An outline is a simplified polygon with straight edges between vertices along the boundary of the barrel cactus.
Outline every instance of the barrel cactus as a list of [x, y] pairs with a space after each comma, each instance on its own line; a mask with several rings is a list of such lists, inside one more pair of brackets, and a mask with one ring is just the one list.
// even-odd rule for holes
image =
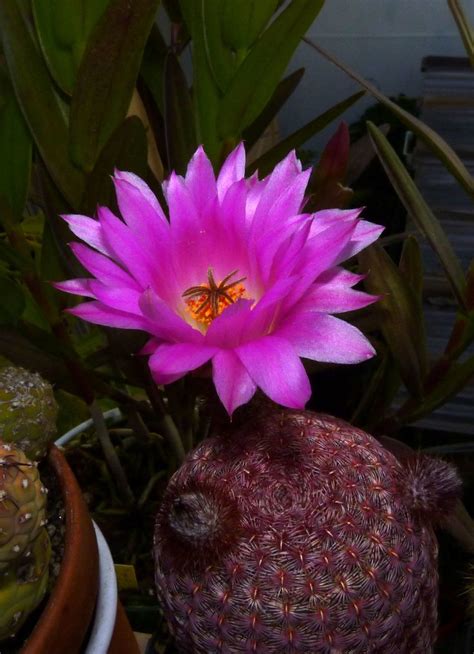
[[49, 576], [49, 565], [51, 550], [49, 538], [46, 530], [42, 529], [27, 552], [11, 563], [3, 573], [0, 579], [0, 641], [14, 635], [22, 625], [29, 615], [39, 604], [46, 593]]
[[27, 554], [46, 523], [45, 509], [47, 491], [40, 479], [37, 467], [33, 462], [29, 461], [22, 451], [8, 443], [0, 442], [0, 575], [14, 561]]
[[0, 370], [0, 436], [4, 442], [14, 443], [18, 447], [23, 450], [30, 459], [37, 460], [43, 457], [49, 444], [54, 438], [56, 431], [56, 421], [58, 409], [51, 385], [38, 374], [20, 367], [6, 366]]
[[206, 440], [193, 451], [170, 482], [156, 524], [154, 548], [157, 590], [180, 651], [187, 653], [331, 653], [360, 654], [369, 652], [429, 654], [434, 644], [437, 620], [437, 544], [432, 523], [449, 511], [461, 488], [456, 471], [445, 462], [416, 456], [402, 464], [374, 438], [340, 420], [308, 412], [274, 411], [261, 414], [244, 425]]

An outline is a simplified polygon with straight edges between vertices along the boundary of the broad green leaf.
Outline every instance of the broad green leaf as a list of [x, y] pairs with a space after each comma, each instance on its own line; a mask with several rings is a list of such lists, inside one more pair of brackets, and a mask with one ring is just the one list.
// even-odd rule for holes
[[95, 211], [97, 205], [110, 206], [115, 205], [115, 195], [111, 178], [115, 168], [133, 172], [143, 178], [147, 176], [147, 139], [145, 129], [139, 117], [129, 117], [117, 128], [102, 151], [93, 170], [87, 178], [86, 191], [81, 211], [89, 215]]
[[14, 325], [17, 323], [21, 316], [25, 307], [25, 300], [23, 291], [19, 284], [12, 278], [0, 276], [0, 324], [5, 325]]
[[253, 44], [269, 21], [276, 9], [278, 4], [278, 0], [221, 0], [221, 26], [223, 42], [230, 48], [236, 51], [245, 51]]
[[200, 3], [195, 0], [178, 0], [188, 30], [192, 37], [193, 87], [193, 98], [197, 141], [204, 146], [206, 152], [210, 159], [216, 167], [220, 163], [222, 144], [218, 134], [218, 112], [220, 100], [220, 94], [211, 70], [206, 52]]
[[19, 0], [0, 0], [0, 30], [5, 56], [17, 98], [22, 111], [42, 158], [57, 186], [72, 207], [78, 207], [84, 181], [82, 174], [69, 160], [67, 127], [57, 94], [55, 94], [47, 68], [23, 19], [19, 6]]
[[30, 179], [32, 151], [32, 140], [27, 126], [18, 104], [8, 76], [2, 67], [0, 68], [0, 194], [5, 198], [15, 215], [21, 216], [26, 202]]
[[464, 188], [469, 195], [474, 196], [474, 180], [461, 160], [451, 147], [433, 130], [420, 120], [400, 107], [386, 96], [370, 82], [366, 80], [323, 48], [307, 38], [302, 39], [328, 60], [342, 70], [350, 77], [356, 81], [398, 117], [400, 121], [416, 134], [439, 159]]
[[473, 68], [474, 66], [474, 34], [468, 18], [462, 7], [460, 0], [448, 0], [448, 5], [455, 20], [461, 37], [468, 57]]
[[455, 297], [461, 309], [466, 308], [464, 275], [459, 261], [448, 239], [439, 222], [427, 204], [395, 151], [381, 131], [372, 123], [368, 121], [367, 126], [375, 149], [386, 172], [397, 194], [420, 231], [424, 234], [441, 261]]
[[181, 174], [185, 173], [186, 167], [196, 148], [196, 140], [193, 119], [193, 105], [185, 77], [178, 60], [174, 54], [169, 53], [165, 66], [165, 130], [169, 168]]
[[225, 139], [238, 138], [244, 129], [253, 122], [262, 111], [272, 96], [300, 40], [311, 25], [324, 4], [324, 0], [294, 0], [283, 10], [260, 37], [250, 51], [238, 69], [222, 101], [218, 118], [219, 134]]
[[165, 42], [157, 25], [153, 26], [146, 44], [141, 65], [140, 72], [162, 116], [164, 115], [164, 70], [165, 62], [168, 51], [168, 47]]
[[156, 15], [159, 0], [111, 0], [92, 33], [80, 65], [72, 97], [70, 119], [70, 149], [72, 160], [86, 172], [90, 172], [96, 163], [99, 153], [114, 131], [125, 118], [136, 82], [145, 45]]
[[403, 382], [411, 394], [417, 397], [423, 396], [423, 375], [419, 349], [421, 345], [416, 340], [418, 329], [416, 323], [424, 318], [420, 313], [418, 303], [411, 288], [406, 282], [395, 264], [385, 251], [377, 246], [371, 246], [358, 255], [362, 271], [368, 274], [363, 284], [369, 292], [382, 297], [375, 306], [380, 315], [382, 332], [398, 368]]
[[231, 50], [224, 44], [222, 36], [220, 19], [222, 12], [222, 0], [201, 0], [201, 17], [204, 33], [204, 42], [208, 59], [209, 66], [217, 85], [222, 92], [225, 92], [234, 74], [234, 70], [237, 64], [236, 58]]
[[37, 35], [44, 56], [51, 74], [58, 85], [66, 94], [71, 95], [79, 66], [89, 35], [108, 4], [108, 0], [32, 0], [32, 5]]
[[91, 417], [87, 404], [77, 396], [62, 390], [55, 391], [55, 398], [58, 404], [59, 409], [56, 424], [58, 437]]
[[246, 144], [247, 152], [263, 133], [297, 87], [303, 76], [305, 69], [299, 68], [281, 81], [267, 104], [260, 115], [256, 118], [254, 122], [245, 129], [242, 136]]
[[363, 91], [352, 95], [335, 105], [313, 120], [286, 138], [281, 141], [249, 166], [249, 173], [258, 169], [261, 175], [265, 175], [269, 173], [279, 161], [280, 161], [292, 150], [301, 146], [309, 139], [323, 129], [343, 113], [364, 95]]

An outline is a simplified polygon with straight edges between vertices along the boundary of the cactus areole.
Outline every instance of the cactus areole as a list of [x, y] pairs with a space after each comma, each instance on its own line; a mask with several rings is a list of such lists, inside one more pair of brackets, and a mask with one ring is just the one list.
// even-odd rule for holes
[[458, 494], [460, 483], [455, 470], [447, 463], [418, 456], [402, 464], [373, 437], [334, 417], [277, 409], [260, 413], [244, 425], [211, 437], [198, 446], [171, 480], [156, 525], [154, 549], [158, 592], [181, 653], [329, 653], [430, 654], [435, 640], [437, 621], [437, 545], [432, 524], [449, 510]]

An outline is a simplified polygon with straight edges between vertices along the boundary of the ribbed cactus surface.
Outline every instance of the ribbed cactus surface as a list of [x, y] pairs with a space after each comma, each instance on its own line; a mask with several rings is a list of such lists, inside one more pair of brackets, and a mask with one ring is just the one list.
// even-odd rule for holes
[[47, 587], [51, 549], [46, 527], [45, 507], [47, 491], [40, 479], [36, 463], [30, 461], [21, 450], [8, 443], [0, 442], [0, 640], [13, 636], [42, 599]]
[[27, 459], [24, 453], [10, 444], [0, 442], [0, 574], [13, 561], [17, 559], [28, 551], [40, 532], [46, 521], [45, 512], [47, 490], [42, 484], [36, 465]]
[[0, 578], [0, 641], [14, 635], [24, 623], [28, 616], [39, 604], [43, 598], [47, 589], [49, 574], [49, 564], [51, 553], [50, 541], [47, 532], [43, 529], [32, 544], [29, 550], [9, 565]]
[[448, 463], [418, 460], [404, 467], [372, 437], [342, 421], [306, 412], [276, 411], [255, 418], [231, 432], [209, 438], [196, 448], [171, 480], [155, 528], [156, 585], [169, 623], [181, 653], [222, 653], [430, 654], [435, 639], [437, 618], [437, 544], [431, 524], [431, 510], [447, 510], [459, 491], [459, 479]]
[[49, 444], [55, 436], [56, 430], [56, 421], [58, 409], [51, 385], [38, 374], [17, 366], [7, 366], [0, 369], [0, 438], [5, 442], [13, 443], [25, 452], [30, 459], [37, 460], [43, 457]]

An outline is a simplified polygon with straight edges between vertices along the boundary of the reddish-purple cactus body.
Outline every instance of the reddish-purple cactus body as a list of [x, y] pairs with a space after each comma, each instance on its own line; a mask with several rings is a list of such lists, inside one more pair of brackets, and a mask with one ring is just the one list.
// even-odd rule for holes
[[260, 416], [231, 434], [210, 438], [196, 448], [170, 482], [155, 531], [156, 586], [180, 651], [188, 653], [259, 653], [430, 654], [435, 639], [437, 619], [437, 545], [428, 514], [436, 493], [436, 474], [444, 476], [439, 499], [450, 500], [460, 488], [458, 478], [450, 467], [441, 462], [438, 470], [423, 477], [422, 485], [429, 488], [427, 505], [420, 504], [420, 486], [412, 476], [420, 472], [420, 462], [413, 468], [404, 466], [372, 437], [342, 421], [306, 412], [277, 411]]

